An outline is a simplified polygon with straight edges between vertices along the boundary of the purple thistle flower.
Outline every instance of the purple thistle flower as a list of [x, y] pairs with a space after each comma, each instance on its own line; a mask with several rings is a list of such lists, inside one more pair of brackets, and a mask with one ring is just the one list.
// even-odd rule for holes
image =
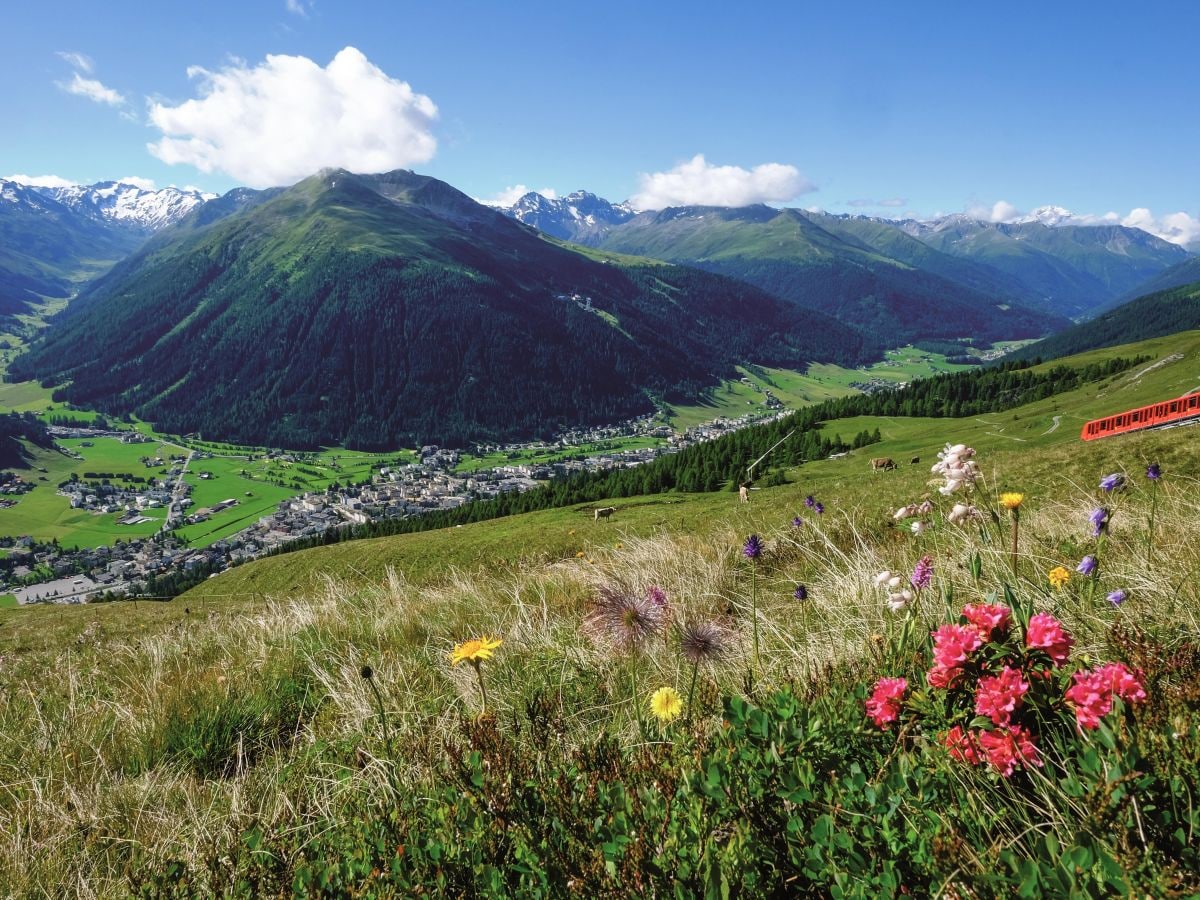
[[647, 598], [655, 605], [659, 607], [663, 607], [667, 606], [668, 601], [666, 593], [661, 587], [653, 586], [648, 589]]
[[1122, 489], [1125, 484], [1125, 476], [1120, 473], [1113, 473], [1101, 479], [1099, 487], [1107, 493]]
[[1098, 565], [1096, 558], [1092, 555], [1086, 555], [1081, 561], [1077, 567], [1077, 572], [1086, 576], [1091, 576], [1096, 572]]
[[1115, 607], [1122, 605], [1126, 600], [1128, 596], [1126, 591], [1122, 589], [1116, 589], [1107, 596], [1107, 601]]
[[792, 521], [792, 526], [798, 528], [802, 527], [805, 523], [804, 524], [804, 519], [799, 516], [795, 516]]
[[1158, 481], [1162, 476], [1161, 466], [1156, 462], [1155, 462], [1148, 465], [1146, 471], [1146, 477], [1152, 481]]
[[765, 549], [765, 544], [757, 534], [751, 534], [746, 540], [742, 551], [745, 557], [751, 560], [756, 560], [761, 557]]
[[927, 588], [930, 584], [933, 572], [933, 562], [932, 557], [925, 555], [918, 562], [910, 578], [912, 585], [919, 590]]
[[824, 505], [818, 501], [815, 505], [815, 511], [818, 515], [822, 515], [824, 513], [825, 509]]
[[798, 601], [805, 601], [808, 597], [808, 591], [805, 585], [802, 584], [798, 584], [795, 589], [794, 594], [794, 598]]
[[1093, 509], [1089, 517], [1092, 528], [1092, 536], [1098, 538], [1104, 533], [1107, 528], [1109, 520], [1109, 509], [1102, 507]]
[[804, 502], [806, 506], [811, 509], [817, 505], [816, 501], [813, 495], [810, 494], [806, 497]]

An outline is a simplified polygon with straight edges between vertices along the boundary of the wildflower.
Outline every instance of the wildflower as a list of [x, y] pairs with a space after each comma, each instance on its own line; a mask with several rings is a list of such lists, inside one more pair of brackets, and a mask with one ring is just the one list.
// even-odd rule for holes
[[903, 696], [908, 687], [907, 678], [882, 678], [877, 681], [870, 698], [865, 703], [867, 714], [877, 727], [886, 729], [890, 723], [896, 721], [901, 711], [901, 704]]
[[1006, 777], [1011, 777], [1018, 763], [1025, 767], [1034, 766], [1039, 767], [1043, 765], [1031, 733], [1021, 725], [1011, 725], [1006, 727], [980, 732], [978, 740], [983, 752], [990, 764]]
[[1019, 670], [1006, 666], [997, 675], [980, 677], [975, 700], [975, 711], [977, 715], [989, 717], [993, 724], [1000, 726], [1008, 725], [1016, 709], [1021, 705], [1023, 696], [1029, 691], [1030, 684], [1023, 679]]
[[990, 640], [998, 632], [1006, 632], [1011, 622], [1011, 612], [1009, 608], [999, 604], [969, 604], [963, 608], [963, 616], [979, 630], [985, 640]]
[[936, 665], [929, 670], [926, 676], [926, 680], [931, 687], [938, 688], [947, 689], [956, 685], [963, 674], [962, 670], [956, 667], [948, 668], [944, 668]]
[[683, 656], [694, 665], [717, 663], [729, 656], [733, 649], [733, 634], [726, 628], [716, 622], [705, 620], [686, 622], [680, 629], [680, 649]]
[[668, 686], [660, 688], [653, 693], [650, 700], [650, 709], [653, 715], [664, 723], [674, 720], [682, 713], [683, 708], [682, 699], [679, 694], [674, 688]]
[[1122, 663], [1107, 663], [1097, 669], [1096, 673], [1111, 692], [1126, 702], [1139, 703], [1147, 700], [1147, 695], [1140, 680], [1141, 672], [1136, 673], [1132, 672]]
[[1077, 724], [1080, 729], [1089, 730], [1097, 728], [1100, 723], [1100, 719], [1111, 711], [1112, 701], [1112, 691], [1106, 689], [1102, 680], [1095, 671], [1080, 671], [1072, 676], [1074, 684], [1065, 692], [1065, 698], [1074, 708]]
[[364, 665], [360, 671], [361, 678], [368, 681], [373, 679], [374, 675], [374, 669], [369, 665]]
[[1113, 473], [1102, 478], [1099, 485], [1102, 490], [1108, 493], [1122, 489], [1125, 485], [1126, 480], [1124, 475], [1120, 473]]
[[891, 571], [885, 570], [875, 576], [874, 581], [877, 586], [881, 587], [893, 577]]
[[817, 502], [814, 508], [816, 513], [819, 515], [823, 514], [825, 510], [823, 503]]
[[1076, 571], [1085, 576], [1091, 576], [1096, 572], [1098, 565], [1096, 558], [1092, 555], [1086, 555], [1077, 566]]
[[1128, 596], [1127, 592], [1122, 589], [1116, 589], [1107, 595], [1108, 602], [1115, 607], [1122, 605], [1127, 600]]
[[798, 601], [804, 601], [808, 599], [808, 590], [806, 586], [802, 584], [798, 584], [795, 588], [793, 596]]
[[1067, 661], [1074, 640], [1056, 618], [1049, 613], [1041, 612], [1031, 617], [1026, 632], [1026, 647], [1030, 649], [1042, 650], [1049, 656], [1056, 666], [1060, 666]]
[[449, 655], [451, 664], [455, 666], [462, 662], [466, 662], [476, 667], [483, 661], [491, 658], [494, 649], [498, 648], [504, 641], [486, 635], [480, 638], [469, 640], [456, 645]]
[[575, 555], [577, 559], [581, 559], [585, 557], [586, 554], [582, 551], [578, 551]]
[[929, 499], [925, 499], [917, 508], [917, 513], [921, 515], [930, 515], [934, 510], [933, 504]]
[[933, 655], [936, 668], [947, 670], [959, 668], [967, 661], [969, 654], [980, 647], [984, 641], [978, 629], [974, 627], [955, 624], [944, 624], [932, 633], [934, 642]]
[[757, 534], [751, 534], [746, 540], [742, 551], [745, 557], [752, 560], [756, 560], [761, 557], [765, 549], [765, 544]]
[[925, 522], [919, 520], [912, 523], [911, 530], [914, 535], [920, 536], [929, 528]]
[[804, 502], [806, 507], [811, 509], [816, 507], [816, 501], [813, 495], [807, 495]]
[[900, 521], [906, 518], [910, 518], [918, 514], [918, 506], [915, 504], [909, 504], [896, 510], [893, 516], [894, 521]]
[[914, 588], [921, 590], [928, 588], [931, 582], [933, 571], [933, 561], [931, 556], [925, 555], [919, 561], [915, 567], [910, 579]]
[[1069, 571], [1064, 566], [1058, 566], [1049, 571], [1047, 576], [1050, 583], [1055, 589], [1061, 590], [1065, 584], [1069, 581], [1071, 576]]
[[947, 516], [947, 520], [952, 524], [959, 525], [970, 519], [979, 518], [979, 513], [975, 506], [957, 502]]
[[961, 489], [973, 487], [979, 475], [978, 465], [974, 460], [975, 450], [962, 444], [948, 445], [938, 455], [939, 462], [932, 467], [931, 471], [944, 477], [946, 482], [938, 491], [946, 497]]
[[607, 642], [622, 650], [630, 650], [638, 648], [653, 636], [660, 633], [666, 621], [667, 615], [666, 607], [657, 603], [650, 597], [631, 595], [617, 588], [605, 586], [600, 591], [584, 621], [584, 628], [594, 637]]
[[661, 587], [655, 586], [651, 586], [647, 592], [647, 599], [656, 606], [665, 608], [668, 604], [668, 599], [666, 593]]
[[888, 597], [887, 604], [890, 610], [894, 612], [898, 612], [906, 608], [915, 598], [915, 594], [910, 589], [905, 589], [897, 592], [890, 592]]
[[947, 748], [951, 758], [973, 765], [979, 765], [985, 760], [980, 750], [977, 740], [971, 733], [956, 725], [948, 731], [944, 739], [944, 744]]
[[889, 589], [894, 591], [900, 589], [901, 584], [903, 583], [903, 579], [899, 575], [895, 575], [888, 579], [887, 585]]
[[1162, 476], [1162, 471], [1160, 465], [1156, 462], [1149, 464], [1146, 469], [1146, 477], [1152, 481], [1158, 481]]
[[794, 528], [798, 528], [802, 527], [805, 523], [803, 518], [799, 516], [795, 516], [791, 523]]
[[1094, 508], [1089, 516], [1089, 520], [1092, 526], [1092, 536], [1098, 538], [1103, 535], [1108, 526], [1110, 517], [1110, 513], [1108, 509], [1103, 507]]
[[1023, 502], [1025, 494], [1017, 492], [1005, 492], [1000, 495], [1000, 503], [1006, 509], [1011, 511], [1019, 509]]

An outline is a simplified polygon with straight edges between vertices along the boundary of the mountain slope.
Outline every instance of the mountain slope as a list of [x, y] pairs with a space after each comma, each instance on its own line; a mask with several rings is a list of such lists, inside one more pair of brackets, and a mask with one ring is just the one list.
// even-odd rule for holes
[[896, 224], [905, 232], [944, 253], [985, 264], [1003, 272], [1021, 284], [1024, 296], [1038, 300], [1043, 307], [1072, 317], [1085, 316], [1114, 299], [1132, 291], [1163, 270], [1188, 258], [1185, 250], [1137, 228], [1114, 225], [1082, 225], [1056, 224], [1064, 220], [1060, 210], [1057, 219], [1044, 214], [1035, 221], [1012, 223], [986, 223], [960, 214], [925, 222], [907, 220]]
[[1148, 294], [1165, 291], [1200, 281], [1200, 256], [1192, 256], [1184, 261], [1162, 271], [1157, 275], [1139, 286], [1133, 295], [1126, 295], [1105, 305], [1102, 310], [1109, 310]]
[[652, 409], [648, 395], [691, 396], [744, 361], [796, 367], [815, 359], [862, 360], [874, 344], [826, 317], [797, 309], [752, 287], [685, 267], [594, 259], [549, 241], [441, 182], [404, 171], [361, 177], [340, 170], [321, 173], [277, 194], [247, 193], [207, 205], [154, 240], [79, 297], [42, 340], [13, 364], [14, 377], [70, 382], [62, 396], [113, 413], [133, 412], [165, 429], [290, 447], [329, 443], [379, 447], [531, 435], [564, 424], [615, 420]]
[[1018, 358], [1034, 358], [1053, 359], [1064, 356], [1182, 332], [1200, 327], [1200, 278], [1193, 283], [1150, 294], [1120, 306], [1097, 317], [1023, 348], [1017, 354]]
[[81, 217], [145, 235], [175, 223], [216, 195], [204, 194], [196, 190], [171, 187], [160, 189], [148, 189], [127, 183], [110, 181], [87, 185], [76, 185], [54, 188], [40, 187], [35, 190], [54, 199]]
[[743, 208], [685, 207], [642, 214], [611, 230], [599, 243], [602, 248], [679, 262], [744, 280], [806, 308], [819, 310], [894, 345], [924, 338], [973, 338], [983, 341], [1022, 336], [1040, 336], [1065, 324], [1059, 317], [1015, 305], [1010, 297], [979, 291], [907, 264], [875, 250], [857, 236], [837, 235], [800, 210], [755, 206]]

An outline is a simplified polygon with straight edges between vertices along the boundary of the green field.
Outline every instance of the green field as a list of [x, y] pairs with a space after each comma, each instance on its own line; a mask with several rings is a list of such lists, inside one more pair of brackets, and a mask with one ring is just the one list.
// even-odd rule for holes
[[526, 465], [551, 463], [559, 460], [661, 446], [666, 443], [665, 439], [641, 436], [619, 438], [612, 440], [583, 444], [562, 449], [548, 447], [532, 448], [506, 452], [499, 451], [478, 455], [463, 453], [456, 471], [463, 474], [508, 465]]
[[896, 383], [947, 372], [961, 371], [971, 367], [948, 363], [944, 355], [926, 352], [910, 346], [886, 352], [884, 361], [856, 369], [830, 364], [813, 363], [804, 373], [766, 367], [738, 367], [738, 371], [752, 382], [753, 386], [739, 380], [728, 380], [712, 390], [699, 404], [671, 406], [669, 413], [673, 427], [682, 430], [710, 421], [718, 416], [736, 418], [751, 413], [767, 412], [764, 390], [770, 390], [787, 408], [798, 408], [857, 392], [850, 384], [875, 379]]

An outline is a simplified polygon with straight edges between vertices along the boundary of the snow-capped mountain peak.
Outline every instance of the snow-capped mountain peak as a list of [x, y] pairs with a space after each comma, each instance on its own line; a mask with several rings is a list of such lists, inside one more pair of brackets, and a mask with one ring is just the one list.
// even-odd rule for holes
[[1071, 211], [1059, 206], [1047, 205], [1039, 207], [1020, 217], [1011, 221], [1018, 224], [1038, 223], [1052, 227], [1068, 224], [1075, 224], [1075, 216]]
[[582, 243], [592, 243], [600, 239], [607, 230], [632, 218], [637, 212], [627, 203], [613, 203], [587, 191], [579, 190], [558, 198], [548, 198], [538, 192], [530, 192], [522, 196], [512, 206], [499, 209], [503, 214], [555, 237]]
[[150, 233], [174, 223], [200, 205], [216, 196], [189, 189], [170, 187], [152, 190], [131, 183], [109, 181], [88, 185], [74, 185], [66, 187], [39, 187], [34, 190], [53, 199], [83, 216], [135, 231]]

